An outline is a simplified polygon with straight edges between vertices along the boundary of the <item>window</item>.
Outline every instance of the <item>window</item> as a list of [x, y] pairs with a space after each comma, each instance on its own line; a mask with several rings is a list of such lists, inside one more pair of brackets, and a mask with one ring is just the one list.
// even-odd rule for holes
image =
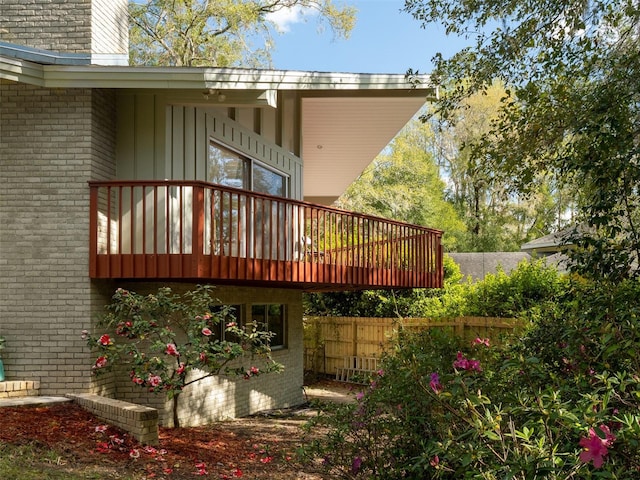
[[287, 177], [281, 173], [274, 170], [256, 160], [241, 155], [214, 142], [210, 142], [207, 169], [207, 180], [213, 183], [283, 197], [287, 197]]
[[273, 333], [270, 345], [273, 350], [286, 347], [286, 326], [285, 305], [279, 304], [255, 304], [251, 306], [251, 320], [256, 323], [259, 329]]
[[243, 324], [242, 317], [242, 310], [241, 305], [214, 305], [209, 308], [213, 316], [220, 316], [220, 320], [213, 332], [212, 337], [223, 342], [224, 340], [234, 342], [238, 341], [237, 336], [226, 331], [227, 324], [235, 321], [240, 328]]
[[[266, 258], [271, 257], [284, 258], [285, 245], [277, 240], [285, 237], [285, 223], [278, 221], [285, 216], [285, 206], [281, 202], [259, 197], [252, 198], [230, 192], [217, 192], [212, 195], [211, 204], [212, 218], [207, 224], [205, 241], [210, 244], [214, 254], [246, 258]], [[212, 141], [209, 146], [207, 169], [207, 179], [213, 183], [280, 197], [287, 197], [288, 177], [277, 171], [255, 160], [239, 154]]]

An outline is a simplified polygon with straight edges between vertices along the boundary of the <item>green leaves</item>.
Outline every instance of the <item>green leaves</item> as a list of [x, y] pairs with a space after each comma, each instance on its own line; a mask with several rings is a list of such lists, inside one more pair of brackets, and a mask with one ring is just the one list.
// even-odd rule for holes
[[512, 2], [485, 0], [461, 3], [454, 0], [408, 0], [404, 8], [423, 24], [441, 23], [446, 29], [475, 39], [474, 47], [462, 51], [448, 59], [437, 57], [436, 76], [446, 92], [436, 105], [435, 113], [450, 124], [459, 121], [461, 109], [474, 94], [488, 92], [492, 82], [499, 78], [513, 93], [510, 102], [503, 102], [496, 120], [487, 132], [466, 145], [470, 164], [479, 163], [495, 176], [496, 184], [508, 184], [512, 195], [534, 191], [537, 183], [550, 180], [558, 193], [572, 200], [554, 213], [559, 224], [567, 215], [567, 206], [576, 211], [571, 221], [589, 227], [572, 239], [577, 248], [568, 251], [574, 260], [574, 268], [582, 274], [618, 282], [636, 274], [640, 250], [640, 176], [638, 143], [640, 118], [637, 106], [640, 100], [640, 91], [631, 79], [640, 77], [640, 48], [636, 29], [640, 19], [640, 11], [633, 2], [602, 1], [586, 3], [582, 1]]
[[94, 337], [83, 331], [89, 347], [98, 355], [92, 371], [97, 374], [117, 368], [128, 372], [133, 383], [154, 393], [166, 393], [174, 402], [174, 423], [177, 427], [177, 398], [185, 387], [213, 375], [228, 375], [249, 378], [263, 374], [281, 371], [283, 367], [271, 359], [269, 344], [272, 333], [260, 330], [256, 325], [241, 326], [238, 319], [230, 316], [228, 309], [218, 307], [219, 301], [213, 297], [213, 289], [209, 286], [199, 286], [182, 294], [174, 294], [170, 288], [160, 288], [155, 294], [141, 295], [131, 291], [119, 288], [115, 293], [100, 324], [108, 333], [101, 333], [99, 337]]
[[269, 51], [273, 45], [272, 36], [275, 31], [275, 25], [269, 18], [269, 14], [288, 8], [300, 8], [319, 13], [319, 21], [326, 21], [337, 37], [347, 37], [355, 22], [355, 10], [351, 7], [337, 6], [330, 0], [275, 0], [271, 1], [257, 0], [219, 0], [215, 1], [193, 0], [177, 2], [170, 0], [147, 0], [143, 2], [130, 2], [130, 63], [138, 65], [195, 66], [224, 66], [264, 67], [270, 63]]

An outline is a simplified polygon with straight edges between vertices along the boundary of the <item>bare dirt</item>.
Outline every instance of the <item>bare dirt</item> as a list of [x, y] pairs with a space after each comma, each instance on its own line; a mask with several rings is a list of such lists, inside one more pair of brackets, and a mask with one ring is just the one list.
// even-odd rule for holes
[[[122, 479], [193, 479], [196, 475], [204, 478], [229, 479], [237, 478], [275, 480], [322, 480], [331, 478], [323, 475], [317, 463], [300, 463], [297, 454], [299, 447], [311, 439], [301, 427], [317, 411], [307, 405], [288, 410], [267, 412], [250, 417], [217, 423], [197, 428], [160, 429], [160, 444], [155, 447], [141, 446], [128, 434], [105, 423], [76, 405], [68, 403], [44, 407], [5, 407], [0, 410], [0, 445], [28, 446], [41, 453], [47, 468], [78, 475], [82, 478]], [[346, 401], [349, 396], [343, 385], [337, 386], [331, 382], [323, 382], [315, 391], [326, 401]]]

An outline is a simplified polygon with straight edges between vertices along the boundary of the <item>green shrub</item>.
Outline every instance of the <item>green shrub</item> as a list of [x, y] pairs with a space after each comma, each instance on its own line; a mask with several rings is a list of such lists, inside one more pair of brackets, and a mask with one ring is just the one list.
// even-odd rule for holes
[[637, 281], [614, 285], [570, 281], [555, 302], [544, 301], [539, 308], [529, 310], [532, 321], [522, 341], [514, 338], [511, 343], [495, 345], [488, 339], [477, 339], [470, 345], [463, 345], [446, 330], [400, 335], [398, 342], [383, 360], [381, 373], [354, 405], [324, 412], [311, 423], [327, 428], [326, 441], [313, 443], [306, 451], [307, 456], [322, 459], [332, 475], [344, 478], [401, 479], [587, 479], [591, 478], [636, 479], [640, 468], [640, 398], [638, 314], [640, 310], [640, 286]]

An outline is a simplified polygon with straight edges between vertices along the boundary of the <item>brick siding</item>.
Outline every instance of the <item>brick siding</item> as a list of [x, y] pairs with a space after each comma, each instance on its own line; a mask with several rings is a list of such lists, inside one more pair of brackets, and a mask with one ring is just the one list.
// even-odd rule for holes
[[[29, 47], [64, 53], [90, 53], [99, 55], [122, 56], [126, 60], [128, 56], [128, 37], [127, 0], [1, 0], [0, 5], [0, 40]], [[99, 60], [91, 63], [113, 63], [113, 61], [104, 62]]]
[[114, 114], [112, 92], [77, 89], [51, 89], [15, 84], [0, 84], [0, 226], [0, 334], [6, 338], [6, 347], [3, 353], [7, 380], [39, 381], [42, 395], [58, 395], [89, 390], [91, 357], [80, 335], [82, 329], [89, 328], [96, 311], [107, 301], [109, 289], [90, 283], [88, 276], [88, 179], [104, 179], [114, 172]]
[[[302, 295], [300, 291], [274, 288], [259, 288], [218, 286], [215, 291], [215, 296], [225, 304], [282, 303], [287, 305], [288, 334], [287, 339], [287, 348], [273, 352], [273, 358], [284, 366], [284, 372], [261, 375], [248, 380], [222, 377], [212, 377], [188, 386], [179, 397], [178, 415], [181, 426], [192, 426], [219, 420], [246, 416], [265, 409], [284, 408], [303, 403], [303, 346]], [[127, 401], [151, 406], [159, 410], [159, 421], [161, 425], [173, 426], [172, 405], [164, 396], [154, 396], [131, 382], [128, 372], [121, 372], [116, 381], [117, 398]], [[160, 284], [143, 283], [121, 286], [143, 294], [155, 292]], [[176, 291], [192, 287], [183, 283], [170, 285]]]
[[2, 0], [0, 7], [0, 30], [3, 41], [38, 48], [67, 53], [91, 53], [91, 0]]

